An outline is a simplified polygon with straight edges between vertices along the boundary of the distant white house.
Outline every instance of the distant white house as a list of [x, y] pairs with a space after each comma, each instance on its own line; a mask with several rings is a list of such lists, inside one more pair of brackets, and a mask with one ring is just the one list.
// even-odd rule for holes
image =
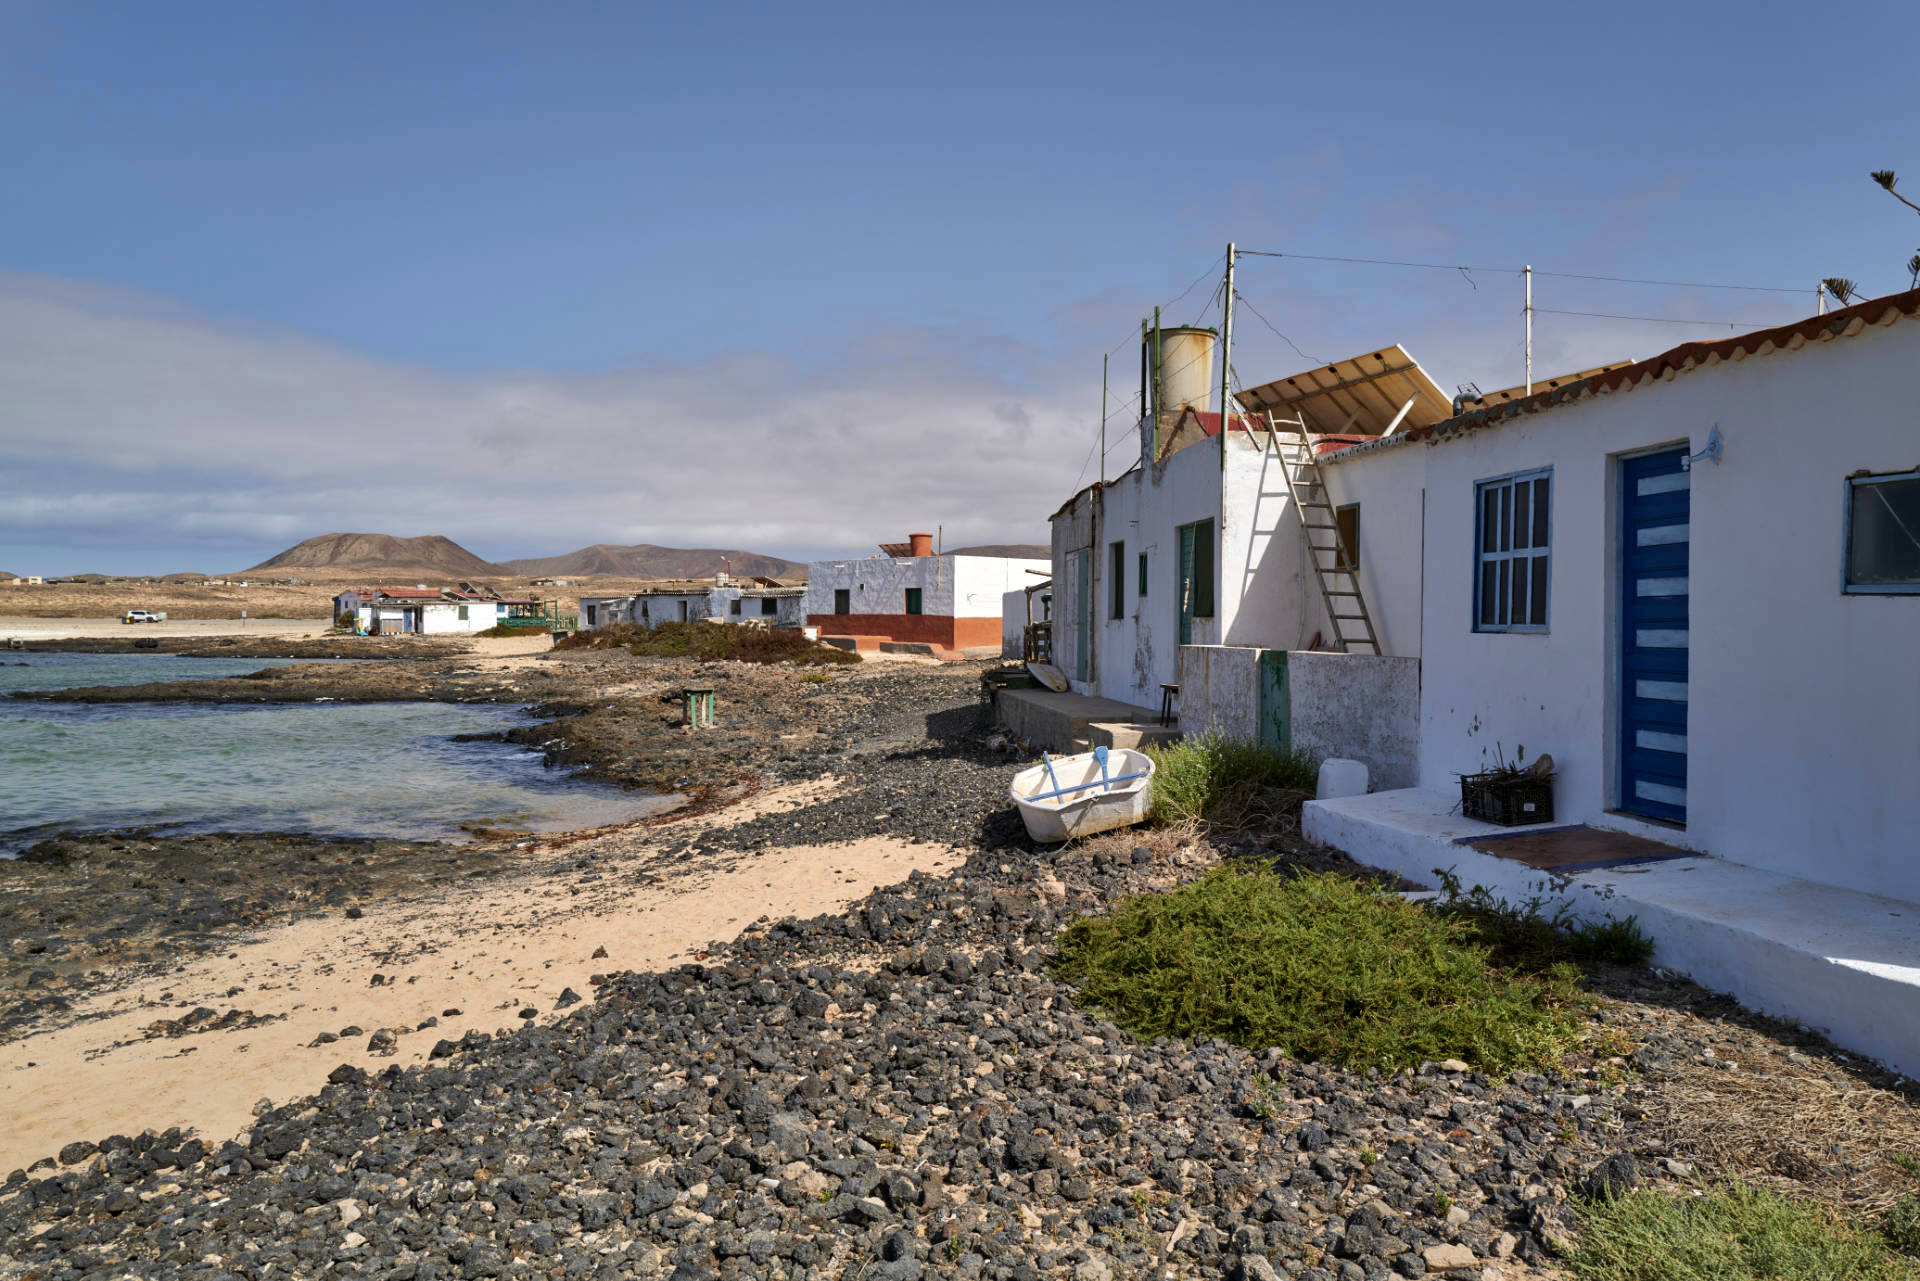
[[580, 628], [588, 630], [619, 624], [653, 627], [668, 622], [715, 621], [793, 629], [802, 626], [806, 588], [779, 584], [768, 579], [667, 585], [624, 595], [580, 597]]
[[1004, 601], [1009, 592], [1045, 580], [1051, 566], [1044, 560], [956, 554], [934, 554], [932, 533], [914, 533], [904, 544], [883, 544], [879, 556], [809, 563], [805, 603], [806, 622], [828, 636], [867, 650], [891, 643], [923, 645], [942, 657], [970, 652], [996, 656], [1002, 652]]
[[354, 630], [362, 634], [469, 634], [489, 630], [508, 618], [536, 611], [539, 603], [530, 599], [502, 597], [465, 586], [457, 589], [435, 588], [356, 588], [341, 592], [332, 599], [335, 619], [352, 618]]

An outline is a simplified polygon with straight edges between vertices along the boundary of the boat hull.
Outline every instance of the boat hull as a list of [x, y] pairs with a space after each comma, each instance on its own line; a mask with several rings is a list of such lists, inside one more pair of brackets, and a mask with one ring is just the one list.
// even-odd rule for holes
[[1053, 758], [1051, 777], [1045, 764], [1028, 767], [1014, 776], [1009, 793], [1032, 839], [1042, 843], [1057, 843], [1138, 824], [1151, 816], [1153, 763], [1145, 754], [1127, 748], [1110, 751], [1106, 774], [1110, 778], [1144, 775], [1104, 792], [1098, 788], [1053, 799], [1032, 799], [1061, 788], [1099, 782], [1101, 769], [1092, 752]]

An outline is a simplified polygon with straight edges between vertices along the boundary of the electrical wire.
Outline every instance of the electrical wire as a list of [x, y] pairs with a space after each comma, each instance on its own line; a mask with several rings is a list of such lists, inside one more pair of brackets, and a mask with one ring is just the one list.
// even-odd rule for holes
[[[1387, 260], [1355, 257], [1328, 256], [1270, 251], [1236, 250], [1237, 256], [1258, 256], [1356, 264], [1379, 265], [1461, 272], [1482, 271], [1492, 273], [1522, 273], [1523, 267], [1497, 267]], [[1535, 276], [1669, 287], [1733, 290], [1739, 291], [1800, 294], [1808, 291], [1803, 287], [1770, 287], [1702, 282], [1691, 282], [1638, 278], [1626, 278], [1595, 274], [1559, 272], [1535, 269]]]
[[1281, 339], [1303, 359], [1316, 366], [1330, 363], [1307, 354], [1287, 335], [1278, 329], [1256, 308], [1249, 302], [1237, 288], [1234, 294], [1236, 301], [1243, 305], [1272, 332]]
[[[1215, 256], [1195, 279], [1178, 295], [1170, 301], [1162, 305], [1162, 309], [1170, 311], [1172, 307], [1188, 296], [1209, 275], [1214, 271], [1215, 265], [1224, 261], [1224, 253]], [[1110, 356], [1117, 353], [1135, 339], [1135, 335], [1130, 334], [1105, 353]], [[1200, 313], [1203, 319], [1214, 303], [1210, 302]], [[1221, 281], [1224, 285], [1224, 274]]]
[[1745, 323], [1654, 317], [1541, 308], [1535, 307], [1535, 314], [1545, 314], [1610, 319], [1669, 324], [1688, 324], [1727, 328], [1735, 330], [1751, 327], [1754, 322]]

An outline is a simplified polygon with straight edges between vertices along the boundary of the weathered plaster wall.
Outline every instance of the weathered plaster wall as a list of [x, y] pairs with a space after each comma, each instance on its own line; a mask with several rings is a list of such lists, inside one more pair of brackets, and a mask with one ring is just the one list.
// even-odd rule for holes
[[[1180, 727], [1185, 735], [1216, 733], [1246, 742], [1264, 742], [1305, 750], [1319, 758], [1336, 757], [1359, 760], [1368, 765], [1370, 786], [1377, 790], [1413, 786], [1417, 778], [1420, 675], [1419, 660], [1410, 658], [1226, 646], [1188, 646], [1181, 649]], [[1263, 665], [1273, 670], [1263, 677]]]
[[1212, 645], [1192, 645], [1179, 647], [1179, 725], [1184, 736], [1201, 736], [1214, 732], [1233, 740], [1260, 742], [1260, 650], [1255, 648]]
[[[1088, 550], [1093, 650], [1086, 681], [1074, 681], [1074, 689], [1142, 707], [1159, 707], [1160, 683], [1178, 681], [1178, 526], [1205, 519], [1215, 520], [1216, 540], [1220, 526], [1221, 476], [1217, 446], [1205, 443], [1177, 452], [1160, 463], [1140, 465], [1100, 490], [1081, 495], [1054, 520], [1054, 630], [1057, 664], [1072, 677], [1079, 634], [1076, 550]], [[1221, 557], [1215, 556], [1215, 617], [1193, 619], [1194, 643], [1216, 643], [1221, 633]], [[1111, 543], [1123, 542], [1122, 617], [1113, 618]], [[1144, 552], [1148, 561], [1148, 589], [1144, 596], [1138, 590], [1139, 555]]]
[[[1555, 802], [1560, 818], [1626, 829], [1737, 861], [1863, 891], [1920, 901], [1920, 673], [1920, 596], [1849, 596], [1842, 593], [1845, 478], [1856, 470], [1899, 471], [1920, 462], [1913, 425], [1912, 370], [1920, 360], [1920, 325], [1908, 322], [1821, 344], [1688, 372], [1662, 384], [1568, 405], [1428, 448], [1421, 783], [1439, 789], [1490, 759], [1495, 745], [1552, 753], [1560, 770]], [[1616, 796], [1618, 454], [1678, 443], [1698, 451], [1715, 423], [1725, 432], [1725, 461], [1699, 463], [1691, 477], [1690, 645], [1688, 822], [1684, 831], [1609, 813]], [[1549, 633], [1485, 634], [1472, 631], [1474, 482], [1537, 467], [1554, 468]]]
[[1285, 656], [1290, 745], [1322, 759], [1333, 757], [1358, 760], [1368, 765], [1370, 789], [1381, 791], [1415, 786], [1418, 778], [1421, 665], [1417, 658], [1295, 651]]

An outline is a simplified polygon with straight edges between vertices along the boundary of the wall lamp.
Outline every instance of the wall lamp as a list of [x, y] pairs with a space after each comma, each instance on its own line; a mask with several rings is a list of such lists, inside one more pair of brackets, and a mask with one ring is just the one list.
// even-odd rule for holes
[[1724, 439], [1722, 432], [1716, 423], [1710, 430], [1705, 447], [1697, 453], [1684, 457], [1681, 461], [1682, 471], [1690, 471], [1694, 463], [1703, 460], [1710, 460], [1716, 463], [1723, 461]]

